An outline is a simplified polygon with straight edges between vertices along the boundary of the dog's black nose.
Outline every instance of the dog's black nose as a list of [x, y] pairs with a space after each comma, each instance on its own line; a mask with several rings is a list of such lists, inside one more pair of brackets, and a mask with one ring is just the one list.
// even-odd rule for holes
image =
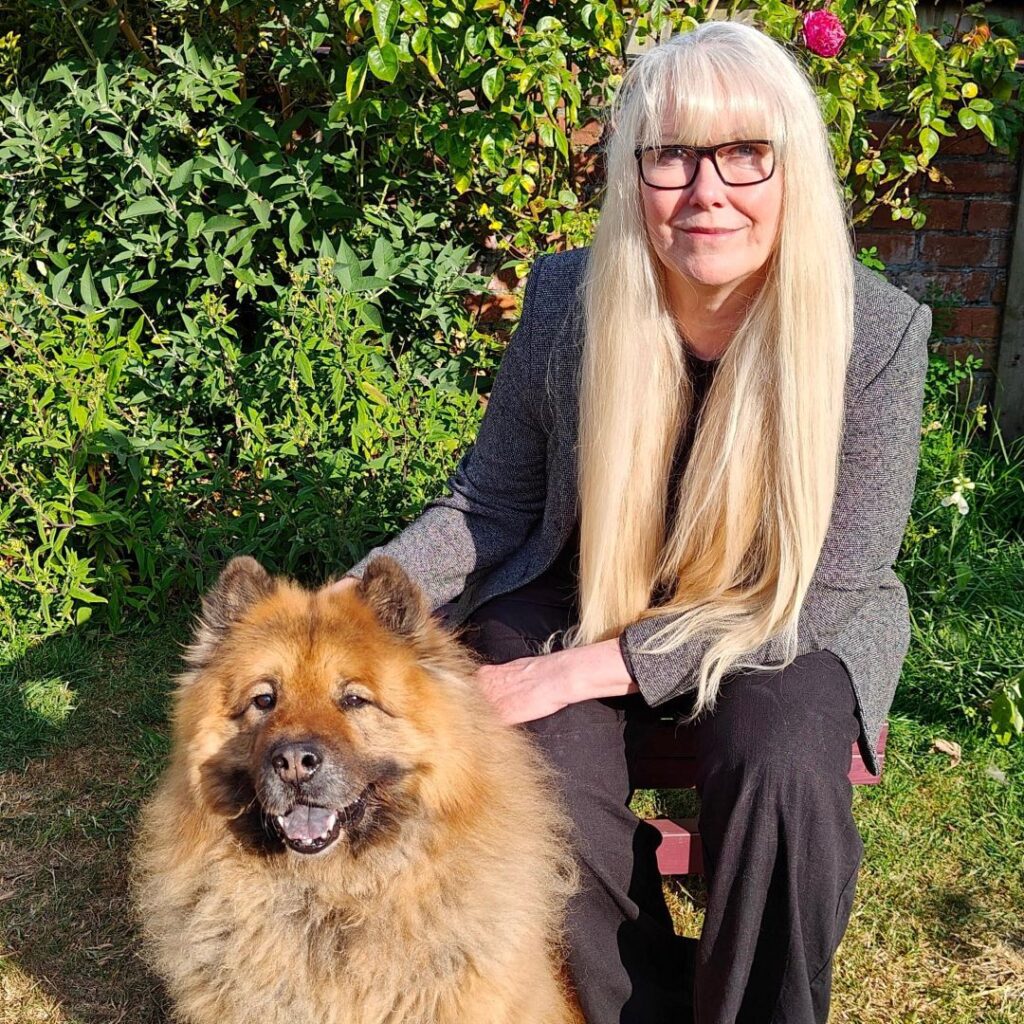
[[313, 776], [322, 764], [323, 756], [316, 744], [308, 740], [303, 741], [285, 742], [276, 746], [271, 753], [271, 764], [280, 778], [285, 782], [298, 785], [305, 782]]

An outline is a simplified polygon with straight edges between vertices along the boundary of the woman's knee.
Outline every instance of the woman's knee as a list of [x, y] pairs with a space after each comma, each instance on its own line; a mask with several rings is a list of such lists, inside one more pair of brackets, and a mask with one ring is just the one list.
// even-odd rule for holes
[[826, 650], [800, 656], [782, 670], [743, 672], [729, 678], [723, 684], [715, 711], [696, 724], [700, 772], [729, 771], [742, 773], [760, 771], [783, 777], [803, 774], [847, 776], [851, 749], [859, 733], [855, 696], [849, 674], [838, 657]]

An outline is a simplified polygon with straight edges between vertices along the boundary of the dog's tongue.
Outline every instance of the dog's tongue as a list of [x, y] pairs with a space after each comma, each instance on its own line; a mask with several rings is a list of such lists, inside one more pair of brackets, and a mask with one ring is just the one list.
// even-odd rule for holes
[[333, 825], [334, 812], [326, 808], [299, 804], [292, 811], [279, 819], [282, 828], [289, 839], [293, 840], [309, 842], [328, 832]]

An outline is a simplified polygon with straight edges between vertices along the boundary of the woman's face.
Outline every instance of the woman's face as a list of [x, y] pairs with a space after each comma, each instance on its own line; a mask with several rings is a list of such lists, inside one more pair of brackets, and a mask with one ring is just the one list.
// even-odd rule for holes
[[[655, 189], [640, 181], [644, 214], [649, 238], [666, 269], [683, 277], [700, 290], [727, 287], [730, 291], [749, 279], [759, 284], [763, 277], [761, 273], [774, 246], [782, 207], [782, 172], [778, 165], [768, 180], [753, 185], [731, 186], [724, 183], [708, 156], [701, 160], [695, 180], [689, 187], [673, 190]], [[733, 141], [743, 137], [725, 133], [711, 143]], [[704, 233], [698, 229], [714, 229], [714, 233]]]

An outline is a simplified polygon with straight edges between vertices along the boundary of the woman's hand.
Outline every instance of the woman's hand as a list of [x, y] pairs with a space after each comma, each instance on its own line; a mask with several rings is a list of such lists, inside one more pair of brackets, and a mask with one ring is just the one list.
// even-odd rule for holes
[[477, 682], [506, 724], [512, 725], [535, 720], [555, 713], [573, 701], [570, 674], [562, 651], [544, 655], [522, 658], [499, 665], [481, 665], [476, 674]]
[[498, 665], [483, 665], [478, 668], [476, 678], [484, 693], [494, 706], [505, 723], [511, 725], [535, 720], [555, 713], [572, 702], [638, 692], [638, 688], [629, 675], [615, 638], [586, 646], [557, 651], [550, 654], [524, 658]]

